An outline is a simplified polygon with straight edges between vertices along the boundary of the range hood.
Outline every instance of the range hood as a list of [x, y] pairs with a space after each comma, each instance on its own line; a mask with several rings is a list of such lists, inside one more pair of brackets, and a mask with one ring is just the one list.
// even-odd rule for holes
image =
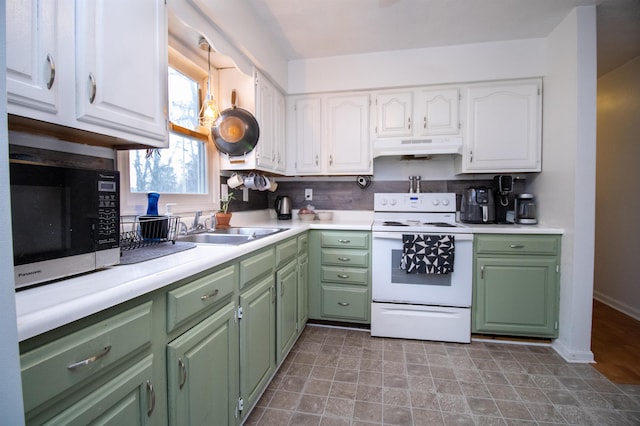
[[384, 139], [374, 139], [373, 144], [373, 157], [390, 156], [417, 156], [415, 157], [443, 154], [455, 154], [460, 155], [462, 152], [462, 137], [458, 136], [437, 136], [437, 137], [418, 139], [399, 139], [394, 138]]

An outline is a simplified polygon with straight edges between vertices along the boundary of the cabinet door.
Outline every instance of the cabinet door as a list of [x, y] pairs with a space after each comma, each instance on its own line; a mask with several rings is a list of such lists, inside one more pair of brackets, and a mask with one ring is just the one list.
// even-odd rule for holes
[[475, 299], [473, 305], [473, 331], [499, 334], [550, 337], [557, 337], [558, 299], [558, 274], [556, 270], [557, 261], [555, 257], [512, 256], [503, 258], [479, 257], [476, 264]]
[[541, 107], [540, 82], [536, 81], [508, 82], [500, 84], [474, 86], [467, 88], [467, 129], [466, 146], [463, 152], [463, 171], [504, 172], [532, 172], [541, 171]]
[[88, 0], [76, 2], [76, 99], [78, 120], [158, 140], [158, 147], [167, 144], [167, 122], [165, 112], [167, 108], [167, 31], [165, 2], [153, 0], [140, 0], [136, 1], [120, 0], [109, 1]]
[[56, 79], [56, 65], [60, 59], [58, 45], [58, 0], [8, 0], [6, 6], [6, 52], [8, 112], [15, 113], [11, 104], [22, 106], [54, 114], [58, 111], [58, 85]]
[[27, 419], [27, 424], [56, 425], [74, 425], [81, 426], [90, 424], [137, 425], [146, 425], [160, 422], [164, 418], [162, 413], [155, 409], [156, 399], [160, 397], [156, 392], [162, 395], [162, 391], [154, 389], [152, 378], [152, 354], [129, 368], [60, 413], [50, 419]]
[[413, 133], [413, 125], [412, 121], [413, 109], [413, 91], [403, 91], [401, 92], [378, 94], [375, 99], [376, 122], [375, 131], [375, 136], [379, 138], [382, 137], [396, 137], [411, 136]]
[[237, 386], [238, 368], [238, 335], [236, 319], [236, 306], [233, 302], [226, 305], [215, 313], [170, 343], [167, 350], [169, 411], [170, 424], [176, 425], [197, 424], [210, 424], [213, 418], [216, 424], [226, 425], [235, 423], [238, 392]]
[[259, 141], [256, 147], [256, 164], [262, 169], [271, 170], [275, 168], [276, 161], [275, 146], [275, 111], [274, 107], [275, 103], [275, 88], [267, 79], [258, 74], [256, 88], [256, 118], [260, 127], [260, 134]]
[[297, 310], [298, 297], [297, 292], [297, 262], [294, 260], [276, 273], [277, 309], [277, 356], [276, 363], [279, 363], [284, 358], [295, 341], [297, 336]]
[[240, 321], [240, 394], [244, 401], [244, 407], [251, 407], [259, 396], [271, 377], [275, 369], [276, 340], [275, 317], [275, 290], [274, 275], [272, 274], [242, 293], [240, 297], [240, 303], [242, 310], [242, 317]]
[[308, 308], [308, 295], [309, 291], [308, 286], [308, 276], [309, 268], [308, 255], [306, 254], [298, 258], [298, 324], [299, 332], [301, 332], [307, 322], [309, 317]]
[[332, 96], [327, 98], [327, 116], [326, 132], [327, 149], [326, 168], [330, 174], [372, 173], [372, 165], [371, 142], [369, 136], [369, 94], [358, 95]]
[[416, 91], [416, 103], [414, 119], [414, 134], [418, 136], [447, 135], [459, 134], [459, 89], [456, 88], [435, 90], [423, 88]]
[[317, 97], [299, 99], [295, 101], [295, 138], [296, 150], [295, 173], [307, 174], [321, 172], [321, 99]]

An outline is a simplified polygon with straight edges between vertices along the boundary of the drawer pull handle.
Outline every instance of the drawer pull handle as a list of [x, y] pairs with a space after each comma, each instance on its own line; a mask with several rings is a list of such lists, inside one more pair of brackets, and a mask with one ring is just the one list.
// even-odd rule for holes
[[47, 89], [50, 90], [52, 87], [55, 81], [55, 77], [56, 71], [55, 63], [52, 56], [48, 53], [46, 58], [49, 65], [49, 78], [46, 84]]
[[349, 275], [347, 274], [338, 274], [339, 279], [340, 278], [345, 279], [349, 278]]
[[338, 305], [343, 306], [343, 307], [350, 306], [350, 303], [348, 302], [338, 302]]
[[218, 295], [219, 291], [220, 290], [216, 289], [214, 291], [208, 294], [201, 296], [201, 300], [205, 301], [206, 300], [214, 297]]
[[150, 417], [153, 412], [155, 408], [156, 400], [156, 395], [155, 390], [152, 384], [148, 379], [146, 383], [147, 388], [147, 392], [149, 397], [148, 403], [148, 407], [147, 416]]
[[511, 244], [510, 247], [510, 248], [517, 249], [521, 249], [525, 247], [524, 245], [515, 244]]
[[346, 257], [338, 257], [338, 260], [343, 262], [347, 262], [351, 260], [350, 258]]
[[86, 359], [81, 361], [75, 362], [67, 366], [69, 370], [73, 370], [77, 368], [91, 364], [102, 358], [108, 354], [111, 349], [111, 345], [107, 345], [101, 352]]
[[338, 242], [345, 244], [347, 244], [351, 242], [350, 240], [339, 239]]
[[179, 366], [180, 376], [179, 389], [182, 390], [187, 380], [187, 370], [185, 364], [181, 358], [179, 358], [178, 362]]

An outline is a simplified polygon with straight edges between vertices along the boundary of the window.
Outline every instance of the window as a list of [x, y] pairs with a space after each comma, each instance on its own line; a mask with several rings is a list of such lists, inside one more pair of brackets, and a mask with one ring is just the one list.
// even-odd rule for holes
[[[169, 118], [170, 122], [169, 148], [161, 149], [124, 151], [118, 154], [118, 162], [121, 175], [122, 205], [122, 214], [144, 214], [146, 210], [146, 200], [148, 191], [161, 193], [160, 204], [160, 214], [165, 210], [161, 207], [167, 203], [175, 203], [174, 211], [179, 213], [197, 210], [217, 210], [217, 189], [218, 183], [217, 152], [207, 137], [197, 132], [200, 106], [201, 82], [206, 81], [206, 74], [193, 77], [193, 68], [176, 66], [168, 69]], [[189, 74], [180, 68], [191, 70]]]

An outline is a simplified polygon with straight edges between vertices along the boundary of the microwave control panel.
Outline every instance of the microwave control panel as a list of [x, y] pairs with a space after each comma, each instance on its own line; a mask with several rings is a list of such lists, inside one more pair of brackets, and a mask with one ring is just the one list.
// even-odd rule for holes
[[113, 180], [103, 180], [102, 178], [108, 178], [112, 176], [102, 173], [98, 182], [98, 209], [97, 250], [103, 250], [118, 247], [119, 243], [119, 200], [117, 174], [113, 174]]

